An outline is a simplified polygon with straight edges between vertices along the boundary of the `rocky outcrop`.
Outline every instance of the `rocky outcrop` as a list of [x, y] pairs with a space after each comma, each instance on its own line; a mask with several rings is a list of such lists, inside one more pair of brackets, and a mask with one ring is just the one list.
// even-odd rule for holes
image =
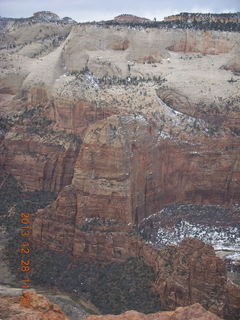
[[[55, 122], [55, 127], [60, 130], [63, 129], [69, 132], [73, 132], [80, 137], [84, 137], [89, 126], [99, 120], [104, 119], [112, 115], [117, 111], [108, 107], [104, 108], [98, 108], [90, 102], [86, 100], [82, 99], [77, 100], [76, 102], [72, 102], [71, 99], [55, 99], [54, 104], [48, 111], [49, 118], [53, 119]], [[35, 96], [33, 93], [33, 97]]]
[[225, 314], [227, 285], [226, 270], [223, 261], [215, 256], [214, 251], [212, 247], [201, 242], [196, 239], [184, 239], [178, 248], [174, 246], [170, 246], [163, 249], [160, 252], [154, 249], [149, 250], [145, 245], [143, 251], [143, 255], [145, 262], [153, 267], [157, 272], [158, 276], [156, 288], [160, 295], [161, 307], [172, 310], [179, 306], [187, 305], [198, 302], [202, 304], [207, 309], [221, 316]]
[[[71, 198], [74, 190], [69, 190], [69, 194], [65, 193], [57, 202], [55, 208], [51, 207], [41, 211], [34, 222], [33, 231], [34, 244], [38, 249], [45, 245], [52, 250], [68, 252], [75, 257], [75, 261], [102, 263], [106, 264], [114, 262], [120, 263], [131, 257], [143, 258], [144, 263], [152, 267], [156, 274], [154, 287], [159, 295], [162, 308], [173, 310], [179, 306], [184, 306], [195, 303], [200, 303], [209, 310], [227, 319], [237, 319], [235, 316], [239, 310], [240, 302], [238, 296], [240, 291], [237, 287], [228, 284], [225, 264], [223, 260], [215, 256], [213, 248], [196, 239], [184, 239], [179, 247], [172, 245], [160, 250], [154, 248], [146, 244], [137, 236], [132, 227], [111, 219], [87, 218], [76, 221], [76, 208], [73, 201], [76, 194]], [[77, 225], [76, 230], [70, 223]], [[51, 223], [48, 219], [51, 214]], [[56, 212], [54, 216], [52, 212]]]
[[32, 290], [24, 291], [20, 298], [4, 297], [0, 297], [0, 314], [1, 318], [5, 319], [14, 320], [67, 320], [69, 319], [64, 315], [59, 306], [50, 302], [47, 298], [42, 295], [38, 294]]
[[[158, 135], [152, 123], [142, 116], [127, 115], [123, 116], [113, 116], [95, 123], [87, 132], [75, 165], [73, 180], [73, 189], [76, 190], [77, 197], [75, 201], [76, 211], [76, 222], [83, 218], [100, 217], [120, 220], [126, 223], [138, 224], [144, 218], [173, 202], [189, 202], [202, 204], [215, 203], [230, 205], [239, 200], [239, 190], [237, 182], [240, 175], [238, 155], [238, 139], [232, 139], [232, 149], [228, 149], [228, 141], [224, 139], [204, 138], [187, 142], [171, 139], [165, 139]], [[58, 200], [63, 203], [61, 193]], [[58, 204], [59, 212], [63, 211]]]
[[201, 35], [199, 38], [198, 32], [190, 30], [186, 30], [184, 36], [178, 39], [180, 40], [174, 42], [174, 44], [169, 46], [168, 49], [178, 52], [199, 52], [203, 54], [217, 54], [230, 52], [234, 48], [229, 41], [227, 34], [223, 36], [219, 37], [215, 31], [206, 31], [204, 32], [200, 31]]
[[33, 15], [33, 17], [41, 20], [48, 21], [55, 21], [60, 20], [59, 16], [56, 14], [49, 11], [38, 11], [40, 12], [35, 12]]
[[[125, 75], [122, 62], [132, 61], [141, 63], [145, 62], [142, 58], [150, 56], [154, 57], [156, 62], [159, 62], [168, 55], [166, 49], [188, 53], [191, 52], [198, 52], [204, 54], [218, 54], [231, 52], [239, 38], [238, 34], [232, 33], [230, 37], [228, 32], [220, 33], [216, 31], [175, 30], [155, 29], [148, 29], [136, 34], [135, 30], [131, 29], [125, 30], [123, 26], [118, 29], [112, 27], [110, 32], [106, 28], [91, 26], [86, 26], [78, 25], [73, 28], [64, 47], [63, 57], [68, 71], [81, 71], [87, 65], [94, 74], [98, 74], [99, 62], [96, 61], [96, 52], [103, 49], [106, 53], [102, 56], [99, 51], [99, 57], [103, 58], [107, 67], [116, 65], [118, 69], [114, 71], [113, 75], [117, 76], [121, 75]], [[127, 45], [126, 56], [119, 52], [111, 53], [111, 49], [119, 48], [119, 42], [122, 43], [127, 40]], [[126, 41], [124, 46], [120, 45], [121, 50], [126, 48]], [[101, 37], [101, 42], [95, 41]], [[78, 41], [80, 36], [83, 41]], [[89, 62], [94, 61], [94, 66]], [[147, 34], [151, 31], [151, 37]], [[71, 55], [72, 59], [68, 59]]]
[[[208, 119], [208, 109], [204, 118], [191, 109], [204, 101], [211, 108], [216, 95], [222, 101], [225, 97], [238, 96], [238, 81], [229, 79], [229, 72], [218, 68], [225, 63], [226, 56], [219, 55], [213, 59], [205, 54], [229, 53], [229, 58], [234, 56], [233, 49], [239, 43], [239, 34], [225, 32], [146, 28], [139, 30], [122, 26], [106, 26], [99, 24], [67, 26], [55, 23], [42, 23], [29, 24], [25, 22], [8, 24], [4, 30], [7, 40], [1, 56], [2, 73], [0, 77], [3, 99], [1, 106], [2, 113], [18, 121], [9, 129], [4, 128], [1, 140], [2, 145], [1, 164], [18, 178], [29, 190], [42, 189], [60, 192], [56, 201], [45, 209], [39, 211], [33, 225], [33, 240], [36, 247], [42, 247], [71, 254], [75, 260], [98, 261], [102, 263], [121, 262], [130, 257], [143, 257], [159, 274], [159, 280], [156, 284], [164, 306], [168, 308], [199, 302], [220, 315], [238, 311], [237, 303], [238, 293], [231, 289], [228, 297], [227, 290], [226, 273], [221, 261], [215, 257], [211, 248], [199, 242], [185, 242], [179, 247], [169, 247], [161, 253], [140, 241], [131, 228], [150, 215], [175, 202], [187, 202], [201, 204], [219, 204], [230, 206], [239, 201], [240, 160], [239, 155], [239, 132], [235, 115], [238, 111], [238, 104], [232, 115], [232, 126], [228, 116], [215, 127]], [[28, 117], [37, 106], [44, 105], [44, 114], [22, 119], [13, 112], [18, 100], [22, 105], [18, 109], [26, 108]], [[162, 84], [159, 74], [167, 77], [171, 99], [163, 99], [156, 91]], [[216, 72], [214, 78], [206, 77], [209, 70]], [[180, 91], [170, 91], [180, 86]], [[79, 135], [83, 141], [80, 149]], [[226, 114], [220, 109], [221, 118]], [[188, 55], [196, 51], [199, 55]], [[231, 100], [228, 107], [232, 107]]]
[[[128, 224], [138, 224], [144, 217], [171, 202], [188, 201], [199, 203], [210, 203], [215, 202], [228, 204], [239, 199], [238, 187], [233, 182], [238, 181], [239, 165], [237, 158], [237, 149], [232, 151], [236, 157], [234, 167], [232, 162], [233, 154], [224, 151], [225, 139], [197, 138], [189, 143], [159, 136], [156, 129], [151, 122], [141, 115], [127, 115], [123, 116], [114, 116], [98, 121], [88, 129], [76, 163], [72, 185], [64, 188], [55, 202], [44, 210], [39, 211], [33, 225], [33, 240], [36, 247], [44, 246], [56, 251], [67, 250], [76, 260], [97, 261], [102, 263], [121, 262], [132, 256], [143, 257], [145, 263], [151, 265], [158, 274], [156, 287], [160, 295], [162, 307], [173, 310], [178, 306], [187, 305], [198, 302], [208, 309], [222, 316], [227, 314], [228, 303], [226, 299], [227, 286], [226, 269], [223, 260], [215, 257], [213, 248], [197, 240], [185, 241], [178, 247], [169, 247], [160, 252], [146, 245], [136, 237]], [[226, 184], [231, 174], [231, 182], [226, 190]]]
[[164, 17], [164, 21], [178, 21], [190, 23], [195, 22], [205, 22], [224, 23], [239, 23], [240, 21], [240, 16], [239, 12], [233, 13], [224, 13], [220, 14], [208, 13], [189, 13], [185, 12], [177, 15], [167, 16], [169, 17]]
[[128, 311], [120, 315], [106, 315], [100, 316], [92, 315], [85, 319], [88, 320], [133, 320], [131, 319], [138, 320], [191, 320], [196, 319], [203, 320], [201, 319], [208, 320], [219, 320], [221, 319], [214, 314], [205, 310], [200, 304], [196, 304], [186, 307], [178, 307], [175, 311], [169, 312], [170, 311], [165, 312], [161, 312], [152, 314], [148, 314], [148, 315], [134, 311]]
[[128, 22], [126, 23], [137, 22], [143, 22], [141, 23], [145, 22], [150, 21], [149, 19], [140, 17], [134, 15], [128, 14], [122, 14], [120, 15], [115, 17], [114, 20], [121, 23], [125, 23]]
[[[79, 152], [81, 140], [75, 136], [62, 131], [55, 131], [51, 129], [51, 123], [53, 122], [44, 116], [40, 108], [35, 108], [22, 114], [5, 135], [1, 143], [1, 154], [0, 161], [3, 168], [15, 176], [19, 182], [23, 184], [26, 191], [42, 190], [59, 192], [65, 186], [71, 184], [75, 162]], [[34, 167], [34, 176], [33, 174]]]
[[[122, 262], [131, 257], [135, 257], [143, 259], [144, 263], [151, 266], [156, 274], [156, 279], [154, 283], [154, 288], [159, 295], [161, 307], [168, 310], [173, 310], [179, 306], [184, 306], [195, 303], [200, 303], [207, 309], [227, 319], [237, 319], [240, 304], [239, 295], [239, 288], [227, 282], [226, 268], [222, 259], [216, 257], [213, 248], [196, 239], [186, 239], [178, 246], [167, 246], [165, 249], [157, 250], [147, 245], [136, 236], [131, 228], [127, 228], [111, 220], [91, 219], [86, 219], [79, 226], [74, 238], [75, 261], [90, 262], [98, 262], [106, 264], [114, 262]], [[67, 226], [70, 222], [64, 217], [63, 223], [66, 227], [62, 232], [62, 238], [59, 232], [57, 239], [49, 247], [55, 250], [60, 250], [67, 240]], [[55, 226], [60, 229], [63, 226]], [[67, 244], [72, 247], [70, 242]], [[55, 247], [58, 242], [59, 246]], [[47, 235], [50, 237], [51, 233]]]
[[[5, 169], [16, 177], [19, 182], [23, 183], [25, 190], [30, 191], [38, 190], [53, 191], [58, 192], [65, 186], [70, 184], [72, 180], [74, 165], [79, 148], [73, 143], [69, 143], [66, 149], [62, 147], [62, 144], [54, 143], [43, 143], [39, 138], [32, 136], [21, 137], [21, 143], [18, 137], [8, 134], [4, 142], [3, 148], [5, 153], [4, 166]], [[34, 175], [31, 173], [34, 167]]]

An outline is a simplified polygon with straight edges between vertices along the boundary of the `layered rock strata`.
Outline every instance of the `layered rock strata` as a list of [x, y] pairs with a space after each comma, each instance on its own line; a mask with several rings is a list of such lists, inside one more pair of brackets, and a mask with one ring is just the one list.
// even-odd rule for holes
[[35, 108], [20, 114], [15, 122], [10, 123], [10, 127], [1, 140], [0, 147], [1, 152], [0, 161], [3, 169], [12, 174], [23, 184], [25, 190], [30, 191], [41, 190], [58, 192], [65, 186], [70, 184], [72, 180], [74, 167], [77, 156], [79, 152], [81, 140], [77, 137], [62, 131], [56, 131], [52, 130], [51, 125], [52, 121], [44, 116], [40, 108]]
[[[227, 319], [238, 319], [239, 308], [240, 304], [239, 295], [239, 288], [232, 284], [228, 283], [226, 269], [224, 261], [216, 256], [213, 248], [196, 239], [186, 239], [178, 246], [168, 246], [163, 249], [158, 250], [148, 245], [138, 237], [130, 226], [126, 227], [118, 222], [112, 220], [92, 218], [83, 220], [73, 237], [73, 230], [69, 230], [69, 220], [64, 220], [65, 229], [61, 228], [62, 232], [48, 247], [54, 250], [61, 250], [62, 245], [68, 244], [71, 248], [76, 261], [108, 264], [114, 262], [122, 262], [131, 257], [135, 257], [143, 259], [144, 263], [152, 267], [156, 275], [156, 279], [153, 285], [155, 291], [159, 294], [161, 307], [168, 310], [173, 310], [179, 306], [184, 306], [195, 303], [200, 303], [207, 309], [216, 314]], [[44, 241], [51, 241], [50, 232], [47, 238], [43, 238], [39, 245], [44, 244]]]
[[[137, 30], [133, 28], [93, 25], [66, 26], [48, 22], [30, 24], [17, 22], [7, 24], [1, 33], [3, 46], [1, 52], [1, 113], [4, 117], [1, 141], [1, 164], [21, 180], [29, 190], [42, 189], [60, 192], [57, 200], [45, 209], [39, 211], [33, 225], [33, 240], [36, 247], [44, 247], [69, 253], [77, 260], [98, 261], [103, 263], [120, 262], [130, 257], [141, 257], [159, 273], [159, 281], [155, 284], [161, 296], [162, 305], [172, 309], [179, 305], [201, 302], [205, 307], [231, 319], [237, 317], [239, 301], [238, 287], [227, 285], [226, 272], [222, 262], [214, 256], [213, 249], [198, 242], [185, 242], [179, 247], [168, 247], [161, 253], [141, 242], [131, 229], [131, 225], [137, 225], [145, 218], [172, 203], [179, 202], [231, 205], [239, 202], [240, 165], [239, 160], [239, 124], [238, 107], [239, 83], [227, 69], [237, 71], [235, 64], [236, 54], [234, 50], [239, 46], [239, 34], [227, 32], [144, 28]], [[43, 123], [34, 122], [37, 132], [24, 119], [22, 124], [15, 124], [7, 132], [4, 121], [9, 117], [14, 118], [25, 107], [28, 111], [39, 106], [45, 106]], [[83, 140], [80, 151], [80, 145], [66, 136], [72, 132]], [[168, 88], [159, 92], [165, 76]], [[225, 99], [235, 98], [235, 103], [230, 102], [225, 105]], [[43, 127], [47, 134], [42, 133]]]
[[[76, 223], [82, 218], [101, 217], [120, 220], [126, 223], [138, 224], [144, 218], [173, 202], [188, 202], [204, 204], [215, 203], [230, 205], [238, 201], [239, 197], [238, 182], [240, 178], [240, 163], [238, 157], [238, 140], [232, 139], [232, 149], [228, 149], [228, 142], [224, 139], [204, 138], [189, 142], [170, 138], [162, 138], [147, 119], [140, 115], [127, 115], [125, 116], [113, 116], [98, 122], [89, 128], [83, 143], [75, 165], [72, 188], [76, 194], [76, 201], [71, 205], [75, 207]], [[56, 214], [62, 215], [65, 210], [58, 205], [54, 204], [50, 210]], [[57, 201], [63, 203], [61, 193]], [[69, 186], [64, 192], [68, 192]]]

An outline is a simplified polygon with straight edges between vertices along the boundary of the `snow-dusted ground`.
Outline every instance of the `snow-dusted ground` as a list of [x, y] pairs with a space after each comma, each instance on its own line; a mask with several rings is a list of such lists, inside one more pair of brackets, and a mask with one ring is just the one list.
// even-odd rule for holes
[[145, 240], [152, 245], [159, 247], [162, 247], [169, 244], [178, 244], [186, 237], [197, 238], [212, 245], [217, 252], [220, 251], [225, 252], [224, 259], [230, 260], [234, 263], [240, 262], [240, 224], [230, 220], [235, 216], [231, 215], [229, 210], [221, 208], [217, 206], [183, 205], [176, 205], [162, 210], [162, 211], [147, 218], [143, 221], [140, 227], [140, 233]]
[[226, 227], [212, 226], [197, 224], [195, 225], [183, 220], [182, 219], [172, 230], [168, 230], [165, 228], [159, 227], [157, 233], [152, 240], [148, 241], [158, 246], [166, 245], [170, 243], [173, 244], [177, 244], [183, 240], [183, 238], [188, 237], [197, 238], [207, 243], [210, 243], [217, 250], [240, 250], [240, 227]]

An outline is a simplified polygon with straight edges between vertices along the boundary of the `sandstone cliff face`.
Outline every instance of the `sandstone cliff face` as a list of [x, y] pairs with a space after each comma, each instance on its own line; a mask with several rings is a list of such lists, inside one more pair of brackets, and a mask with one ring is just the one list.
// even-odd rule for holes
[[[180, 38], [179, 41], [175, 41], [173, 45], [169, 47], [172, 51], [191, 52], [199, 52], [203, 54], [215, 54], [226, 53], [232, 50], [233, 46], [229, 40], [227, 33], [218, 37], [217, 33], [208, 31], [203, 32], [201, 31], [198, 35], [198, 32], [194, 32], [186, 30], [184, 37]], [[201, 41], [198, 41], [200, 37]]]
[[[92, 26], [75, 26], [72, 30], [64, 47], [63, 57], [68, 71], [81, 71], [88, 63], [91, 71], [96, 74], [97, 68], [97, 57], [95, 54], [99, 50], [105, 50], [104, 56], [105, 56], [111, 71], [114, 75], [124, 74], [120, 63], [123, 59], [126, 61], [144, 62], [144, 58], [151, 56], [158, 62], [162, 58], [168, 56], [166, 49], [185, 52], [198, 52], [204, 54], [217, 54], [230, 52], [234, 47], [239, 37], [237, 33], [230, 36], [228, 32], [204, 31], [182, 30], [162, 30], [148, 29], [136, 34], [136, 31], [119, 27], [118, 29], [112, 28], [111, 32], [104, 28]], [[119, 40], [128, 41], [128, 49], [125, 53], [114, 52], [110, 51], [115, 47]], [[95, 40], [101, 37], [101, 43]], [[95, 63], [90, 64], [91, 60]], [[105, 64], [105, 73], [107, 69]], [[68, 59], [71, 55], [72, 59]]]
[[[73, 180], [73, 186], [77, 193], [76, 208], [77, 220], [83, 218], [100, 217], [117, 219], [127, 223], [138, 224], [144, 218], [173, 202], [214, 203], [229, 205], [238, 201], [239, 197], [238, 183], [240, 176], [240, 163], [238, 157], [238, 139], [232, 139], [232, 149], [228, 149], [229, 140], [221, 139], [205, 138], [188, 141], [175, 140], [170, 138], [165, 139], [161, 137], [148, 120], [142, 116], [125, 115], [127, 116], [113, 116], [97, 122], [88, 130], [75, 165]], [[58, 198], [61, 202], [61, 193]]]
[[141, 17], [136, 16], [129, 14], [122, 14], [114, 18], [115, 21], [120, 22], [141, 22], [150, 21], [149, 19]]
[[150, 251], [147, 247], [144, 247], [143, 255], [147, 263], [153, 266], [158, 273], [157, 289], [160, 294], [160, 298], [162, 306], [167, 309], [173, 309], [177, 306], [187, 305], [192, 303], [199, 302], [209, 310], [222, 316], [224, 315], [226, 303], [226, 294], [227, 286], [226, 273], [224, 263], [220, 258], [216, 258], [212, 247], [204, 244], [195, 239], [184, 239], [178, 248], [170, 246], [162, 250], [160, 254], [154, 249]]
[[[239, 199], [238, 186], [233, 182], [239, 180], [239, 165], [237, 149], [224, 152], [224, 146], [228, 147], [228, 141], [223, 138], [214, 139], [209, 137], [196, 138], [189, 141], [174, 140], [173, 138], [163, 138], [149, 121], [143, 116], [124, 115], [126, 116], [113, 116], [97, 122], [88, 129], [76, 163], [72, 185], [64, 188], [54, 203], [38, 213], [33, 226], [33, 240], [37, 247], [45, 246], [54, 250], [66, 250], [78, 260], [89, 261], [97, 261], [106, 263], [123, 261], [132, 256], [141, 256], [147, 264], [151, 265], [159, 275], [156, 285], [163, 307], [170, 309], [197, 302], [222, 316], [234, 313], [231, 306], [226, 298], [228, 288], [224, 262], [215, 256], [212, 248], [197, 241], [183, 242], [179, 249], [172, 247], [160, 252], [145, 245], [129, 232], [127, 224], [137, 224], [145, 217], [172, 202], [185, 201], [200, 203], [216, 203], [231, 204]], [[111, 222], [107, 228], [101, 226], [101, 218]], [[122, 222], [118, 225], [114, 225], [114, 219]], [[93, 224], [100, 227], [87, 229]], [[229, 184], [226, 189], [227, 180]]]
[[[54, 250], [60, 250], [64, 247], [72, 250], [72, 253], [77, 261], [108, 263], [115, 262], [122, 262], [131, 257], [135, 257], [143, 259], [144, 263], [151, 266], [156, 274], [156, 280], [153, 287], [160, 296], [160, 301], [161, 307], [169, 310], [173, 310], [179, 306], [184, 306], [195, 303], [201, 303], [204, 307], [218, 315], [227, 319], [238, 319], [237, 315], [240, 309], [239, 288], [227, 282], [226, 268], [223, 260], [215, 256], [214, 250], [210, 245], [206, 245], [202, 242], [196, 239], [186, 239], [178, 246], [168, 246], [164, 249], [158, 250], [146, 244], [135, 235], [133, 229], [111, 219], [101, 219], [97, 218], [87, 219], [83, 219], [76, 230], [70, 229], [69, 225], [71, 217], [64, 215], [66, 211], [62, 213], [61, 219], [63, 223], [57, 225], [57, 216], [50, 224], [46, 216], [55, 209], [50, 207], [48, 211], [41, 211], [34, 223], [34, 242], [37, 247], [48, 244], [48, 247]], [[67, 195], [68, 201], [72, 203], [72, 199]]]
[[[180, 203], [171, 205], [152, 215], [143, 220], [139, 227], [139, 231], [142, 237], [149, 243], [158, 248], [160, 248], [168, 244], [177, 244], [181, 242], [184, 237], [198, 238], [206, 243], [211, 244], [217, 252], [218, 256], [224, 258], [227, 269], [231, 272], [237, 272], [240, 258], [238, 254], [234, 254], [230, 251], [239, 252], [240, 226], [240, 215], [239, 217], [240, 208], [236, 206], [230, 209], [214, 205], [202, 205], [184, 204]], [[237, 275], [236, 273], [235, 280], [238, 285]], [[223, 252], [226, 250], [231, 250], [229, 251]]]
[[[70, 144], [64, 151], [61, 144], [44, 143], [39, 139], [32, 136], [18, 137], [8, 134], [4, 141], [3, 149], [6, 155], [4, 161], [4, 168], [16, 177], [18, 181], [24, 184], [25, 190], [30, 191], [41, 190], [58, 192], [66, 185], [71, 184], [73, 173], [73, 169], [78, 149], [76, 145]], [[34, 175], [31, 173], [34, 168]]]
[[[186, 202], [205, 204], [214, 203], [229, 206], [239, 201], [240, 164], [239, 159], [239, 134], [238, 111], [239, 81], [230, 81], [231, 72], [219, 68], [231, 58], [236, 58], [232, 49], [239, 44], [239, 33], [232, 33], [207, 31], [150, 29], [136, 30], [123, 27], [107, 27], [96, 25], [78, 25], [70, 28], [61, 26], [58, 33], [59, 42], [50, 43], [48, 37], [55, 33], [56, 25], [44, 25], [42, 35], [38, 36], [42, 23], [36, 23], [33, 27], [8, 25], [7, 46], [2, 49], [2, 72], [0, 78], [2, 92], [1, 113], [14, 119], [14, 108], [30, 110], [44, 105], [44, 117], [40, 124], [36, 118], [24, 119], [2, 134], [1, 164], [22, 181], [29, 190], [42, 189], [60, 192], [56, 201], [43, 210], [39, 211], [33, 225], [33, 245], [71, 253], [75, 259], [108, 263], [125, 261], [128, 257], [142, 256], [159, 274], [159, 280], [156, 284], [164, 306], [172, 309], [179, 305], [201, 302], [207, 308], [230, 317], [236, 317], [238, 310], [238, 289], [228, 287], [226, 280], [226, 273], [221, 261], [214, 256], [211, 248], [197, 242], [184, 243], [179, 248], [169, 247], [161, 254], [143, 243], [135, 236], [131, 226], [171, 203]], [[163, 85], [159, 75], [166, 78], [171, 93], [171, 99], [164, 99], [157, 89]], [[220, 122], [213, 126], [208, 116], [214, 117], [212, 104], [218, 96]], [[236, 97], [236, 104], [229, 103], [229, 114], [224, 113], [224, 98]], [[80, 143], [69, 137], [70, 132], [84, 140], [80, 150]], [[46, 51], [38, 42], [44, 43], [46, 37]], [[216, 54], [214, 61], [209, 54]], [[37, 131], [30, 125], [31, 121], [36, 127]]]
[[53, 131], [51, 128], [51, 121], [44, 116], [41, 108], [36, 108], [22, 113], [5, 135], [1, 142], [1, 157], [0, 161], [3, 168], [15, 176], [20, 183], [21, 181], [26, 191], [42, 190], [59, 192], [65, 185], [69, 185], [72, 181], [74, 166], [80, 147], [80, 140], [73, 136], [61, 131]]

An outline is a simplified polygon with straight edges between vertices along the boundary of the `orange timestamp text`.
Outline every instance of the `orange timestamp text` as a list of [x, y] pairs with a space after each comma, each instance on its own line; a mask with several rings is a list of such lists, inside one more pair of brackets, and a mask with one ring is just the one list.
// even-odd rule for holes
[[22, 240], [20, 244], [20, 269], [23, 274], [23, 280], [21, 280], [21, 287], [24, 288], [30, 288], [31, 286], [31, 280], [29, 279], [29, 275], [28, 273], [31, 269], [31, 265], [30, 254], [31, 252], [29, 238], [31, 234], [31, 225], [30, 221], [31, 217], [29, 213], [20, 212], [20, 224], [21, 222], [20, 231], [20, 235]]

